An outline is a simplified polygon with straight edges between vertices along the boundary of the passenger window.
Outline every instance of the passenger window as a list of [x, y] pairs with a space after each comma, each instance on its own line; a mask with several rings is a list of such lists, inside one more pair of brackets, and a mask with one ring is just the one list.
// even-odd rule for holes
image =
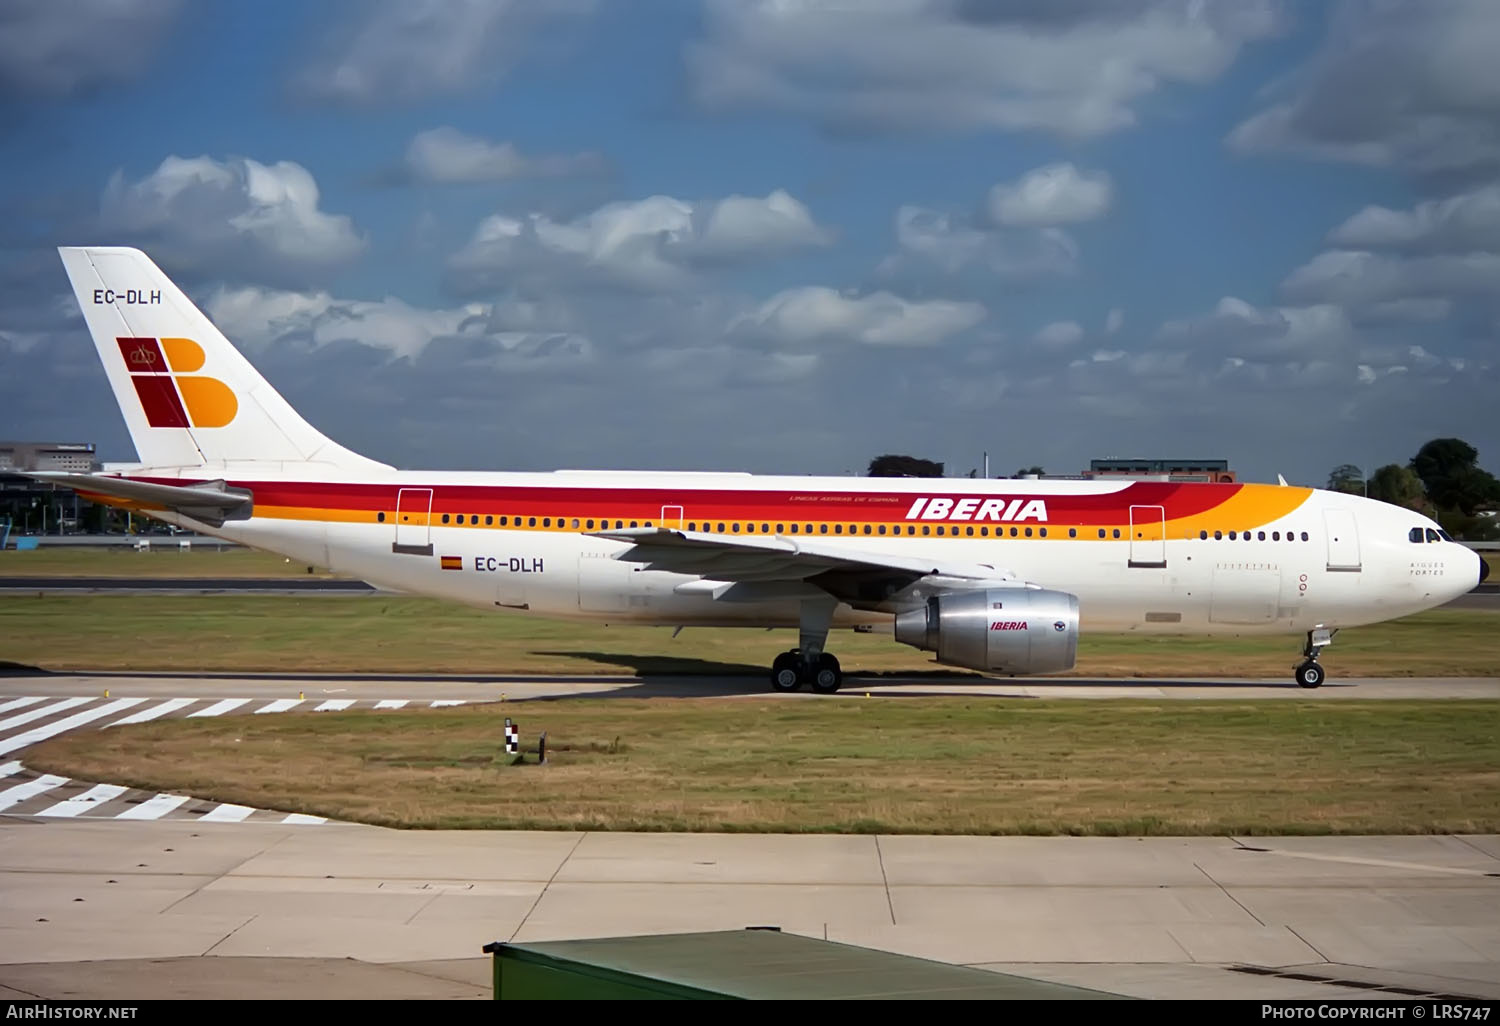
[[1077, 538], [1077, 530], [1074, 528], [1069, 528], [1069, 538]]
[[442, 514], [441, 520], [443, 524], [448, 524], [450, 521], [450, 515], [445, 513], [446, 514]]
[[1249, 531], [1243, 531], [1242, 536], [1243, 540], [1249, 541], [1253, 540], [1252, 537], [1252, 533]]
[[1221, 540], [1223, 536], [1221, 531], [1215, 529], [1213, 536], [1215, 540]]
[[736, 522], [731, 525], [733, 533], [739, 533], [740, 530], [740, 526], [738, 522]]
[[588, 519], [586, 522], [586, 527], [589, 531], [594, 529], [594, 523], [595, 523], [593, 519]]
[[819, 534], [828, 534], [828, 524], [824, 523], [819, 525]]
[[1030, 526], [1025, 529], [1025, 536], [1029, 538], [1033, 536], [1033, 530]]
[[839, 524], [835, 526], [834, 534], [843, 534], [843, 524]]
[[571, 519], [571, 527], [574, 529], [578, 529], [580, 525], [580, 521], [576, 518]]
[[501, 526], [508, 526], [508, 517], [502, 514], [500, 521]]
[[865, 524], [863, 527], [863, 533], [866, 535], [871, 535], [872, 531], [871, 525]]
[[[494, 518], [493, 515], [485, 515], [485, 522], [486, 526], [492, 526], [494, 522]], [[590, 521], [588, 526], [592, 527], [592, 521]]]
[[[786, 533], [784, 524], [778, 523], [777, 528], [777, 533], [779, 534]], [[795, 533], [795, 525], [793, 525], [793, 530]]]
[[543, 527], [551, 527], [551, 517], [543, 517]]
[[1113, 537], [1117, 539], [1121, 537], [1121, 531], [1117, 528], [1113, 530]]
[[974, 527], [970, 526], [966, 528], [966, 535], [970, 536], [974, 536]]
[[906, 530], [907, 535], [915, 535], [915, 525], [907, 525]]
[[724, 523], [720, 522], [717, 526], [718, 533], [724, 533], [726, 530], [726, 526]]
[[696, 522], [689, 522], [687, 530], [692, 531], [696, 531], [697, 529]]
[[1228, 536], [1229, 540], [1236, 540], [1236, 531], [1232, 530], [1228, 532]]
[[1301, 540], [1305, 542], [1309, 540], [1308, 533], [1304, 531], [1305, 532], [1301, 532]]
[[878, 534], [884, 536], [887, 531], [886, 525], [881, 524], [878, 528]]
[[937, 526], [937, 535], [941, 536], [945, 535], [945, 528], [942, 526]]
[[536, 526], [537, 520], [534, 516], [528, 518], [528, 526], [532, 527]]
[[1274, 531], [1272, 534], [1272, 540], [1277, 541], [1281, 540], [1279, 531]]
[[770, 529], [768, 524], [764, 523], [761, 526], [762, 533], [770, 533]]
[[1208, 534], [1206, 530], [1200, 530], [1199, 535], [1200, 540], [1205, 540], [1208, 538]]
[[385, 520], [385, 513], [380, 511], [377, 515], [377, 521], [383, 523]]
[[927, 525], [923, 525], [922, 530], [922, 535], [930, 535], [931, 531], [930, 526]]
[[1257, 531], [1257, 539], [1262, 541], [1266, 540], [1266, 533], [1263, 531]]
[[794, 523], [791, 526], [790, 533], [796, 534], [798, 531], [799, 525]]
[[1011, 537], [1017, 537], [1019, 533], [1018, 528], [1012, 526], [1009, 531]]
[[1040, 528], [1039, 533], [1040, 537], [1047, 537], [1047, 528]]
[[1101, 527], [1098, 531], [1098, 537], [1101, 539], [1106, 538], [1106, 530]]

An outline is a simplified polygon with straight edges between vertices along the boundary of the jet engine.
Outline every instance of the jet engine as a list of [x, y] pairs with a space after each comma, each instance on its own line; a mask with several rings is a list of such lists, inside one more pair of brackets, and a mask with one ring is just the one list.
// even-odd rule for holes
[[1030, 588], [995, 588], [983, 590], [946, 592], [930, 597], [925, 605], [896, 614], [894, 630], [896, 641], [935, 653], [939, 663], [988, 672], [1024, 675], [1063, 672], [1075, 666], [1079, 625], [1079, 601], [1073, 594]]

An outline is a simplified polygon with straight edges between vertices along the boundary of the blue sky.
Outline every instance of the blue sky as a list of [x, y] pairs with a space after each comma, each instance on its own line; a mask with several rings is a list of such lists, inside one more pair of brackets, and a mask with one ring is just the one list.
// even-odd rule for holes
[[187, 4], [178, 0], [19, 0], [0, 19], [0, 437], [94, 440], [109, 460], [134, 455], [54, 253], [56, 245], [129, 244], [147, 249], [311, 421], [348, 446], [405, 467], [515, 469], [594, 466], [849, 474], [885, 451], [925, 456], [964, 474], [988, 453], [994, 474], [1036, 464], [1068, 474], [1105, 455], [1225, 458], [1251, 478], [1321, 483], [1335, 464], [1404, 462], [1430, 437], [1465, 437], [1496, 468], [1500, 222], [1500, 6], [1478, 0], [1312, 3], [1271, 0], [872, 0], [862, 3], [373, 0], [356, 3]]

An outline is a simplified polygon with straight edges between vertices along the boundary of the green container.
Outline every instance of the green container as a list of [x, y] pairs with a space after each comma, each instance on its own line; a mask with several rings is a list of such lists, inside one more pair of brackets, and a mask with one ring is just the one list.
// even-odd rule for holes
[[482, 949], [493, 956], [494, 997], [498, 1000], [747, 999], [795, 1000], [834, 999], [989, 999], [1012, 1000], [1065, 999], [1124, 999], [1120, 995], [910, 957], [760, 928], [737, 931], [627, 937], [520, 944], [493, 942]]

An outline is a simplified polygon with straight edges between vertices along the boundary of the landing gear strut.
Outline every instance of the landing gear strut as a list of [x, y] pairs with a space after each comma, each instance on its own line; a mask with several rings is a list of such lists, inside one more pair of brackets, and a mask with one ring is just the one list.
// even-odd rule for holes
[[796, 691], [806, 683], [817, 693], [834, 694], [842, 684], [841, 668], [837, 659], [823, 650], [837, 603], [832, 597], [825, 599], [811, 599], [802, 601], [799, 628], [799, 647], [779, 655], [774, 662], [771, 672], [771, 683], [773, 690], [783, 692]]
[[1294, 680], [1299, 686], [1309, 689], [1316, 688], [1322, 685], [1325, 679], [1325, 672], [1317, 660], [1321, 650], [1331, 644], [1337, 629], [1318, 627], [1308, 632], [1308, 639], [1303, 654], [1306, 659], [1295, 668]]

